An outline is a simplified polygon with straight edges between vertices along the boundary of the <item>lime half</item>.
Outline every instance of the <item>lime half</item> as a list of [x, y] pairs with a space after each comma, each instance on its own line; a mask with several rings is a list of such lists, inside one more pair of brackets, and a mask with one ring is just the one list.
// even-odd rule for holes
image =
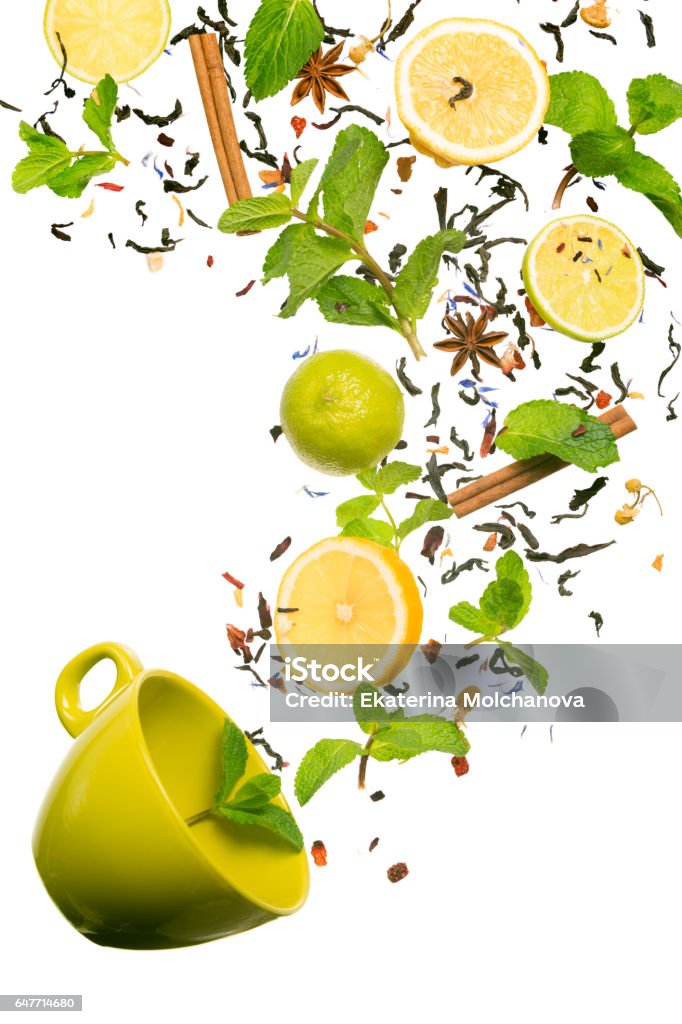
[[602, 219], [589, 216], [571, 216], [550, 222], [528, 246], [522, 265], [523, 279], [530, 301], [545, 321], [556, 330], [575, 339], [591, 343], [607, 339], [622, 333], [638, 318], [643, 307], [645, 287], [643, 263], [634, 245], [618, 227]]
[[48, 0], [44, 20], [44, 30], [48, 45], [56, 61], [61, 65], [63, 57], [57, 36], [59, 34], [67, 55], [67, 73], [78, 79], [96, 85], [107, 73], [118, 82], [126, 82], [140, 75], [160, 56], [166, 46], [170, 32], [171, 14], [168, 0]]

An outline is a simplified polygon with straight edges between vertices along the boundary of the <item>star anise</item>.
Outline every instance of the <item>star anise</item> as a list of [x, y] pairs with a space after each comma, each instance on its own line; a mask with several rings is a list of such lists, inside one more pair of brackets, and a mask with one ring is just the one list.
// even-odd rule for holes
[[455, 353], [451, 368], [451, 376], [457, 374], [470, 358], [474, 377], [480, 382], [480, 359], [488, 364], [502, 369], [501, 360], [493, 350], [493, 346], [503, 341], [508, 335], [505, 331], [486, 332], [490, 317], [490, 310], [484, 309], [475, 321], [470, 311], [465, 313], [466, 320], [458, 313], [446, 314], [443, 320], [443, 327], [448, 330], [451, 336], [433, 345], [440, 350]]
[[342, 51], [343, 41], [324, 54], [321, 47], [312, 55], [296, 76], [300, 80], [294, 90], [291, 101], [291, 105], [295, 105], [312, 93], [312, 97], [320, 112], [324, 114], [326, 96], [327, 92], [338, 98], [348, 100], [349, 98], [337, 79], [356, 70], [356, 68], [336, 62]]

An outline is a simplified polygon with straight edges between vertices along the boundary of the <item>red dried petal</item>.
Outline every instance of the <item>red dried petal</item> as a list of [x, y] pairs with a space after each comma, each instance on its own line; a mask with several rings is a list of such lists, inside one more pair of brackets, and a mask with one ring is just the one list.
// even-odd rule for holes
[[301, 138], [300, 137], [307, 125], [306, 119], [297, 116], [293, 116], [291, 120], [291, 126], [295, 133], [296, 139]]

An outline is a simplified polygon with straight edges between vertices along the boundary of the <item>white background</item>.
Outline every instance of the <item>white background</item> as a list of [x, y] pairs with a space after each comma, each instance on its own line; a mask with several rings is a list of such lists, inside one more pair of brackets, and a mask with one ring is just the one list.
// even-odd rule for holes
[[[297, 815], [308, 841], [325, 840], [330, 866], [313, 870], [311, 897], [302, 913], [242, 936], [188, 950], [142, 953], [100, 949], [73, 932], [47, 898], [33, 866], [29, 837], [40, 798], [70, 743], [52, 709], [53, 680], [73, 653], [103, 638], [133, 645], [148, 666], [168, 667], [200, 684], [248, 730], [261, 726], [293, 765], [283, 775], [289, 794], [297, 761], [322, 732], [316, 726], [267, 726], [267, 695], [234, 670], [224, 624], [252, 625], [259, 588], [272, 599], [289, 558], [334, 530], [334, 505], [356, 492], [353, 483], [314, 476], [268, 435], [296, 349], [348, 346], [373, 355], [389, 369], [407, 349], [386, 331], [325, 326], [312, 303], [289, 322], [274, 318], [285, 291], [280, 281], [236, 299], [234, 293], [259, 274], [267, 237], [233, 239], [177, 222], [178, 211], [142, 158], [151, 149], [181, 172], [186, 144], [200, 151], [211, 181], [186, 204], [213, 224], [224, 206], [187, 50], [181, 45], [135, 84], [145, 110], [164, 112], [181, 96], [187, 116], [165, 131], [178, 140], [171, 151], [156, 145], [156, 131], [132, 119], [114, 132], [132, 167], [109, 176], [126, 187], [119, 195], [91, 187], [82, 200], [60, 200], [44, 189], [22, 198], [10, 192], [11, 169], [23, 153], [16, 135], [18, 115], [0, 109], [0, 224], [2, 228], [2, 566], [3, 698], [0, 734], [2, 792], [2, 992], [84, 992], [86, 1016], [94, 1021], [184, 1019], [343, 1020], [369, 1010], [397, 1021], [455, 1016], [474, 1024], [493, 1021], [677, 1021], [679, 885], [679, 726], [603, 726], [547, 728], [472, 727], [471, 774], [457, 781], [444, 755], [427, 755], [406, 766], [370, 764], [371, 788], [382, 786], [387, 799], [376, 805], [356, 793], [351, 768], [337, 777]], [[609, 344], [596, 380], [611, 391], [608, 368], [613, 359], [645, 399], [628, 403], [641, 429], [621, 443], [622, 460], [584, 521], [549, 526], [586, 477], [571, 469], [526, 495], [539, 514], [532, 524], [545, 550], [617, 538], [617, 545], [581, 564], [572, 599], [556, 594], [557, 567], [532, 572], [536, 599], [517, 640], [594, 642], [593, 608], [604, 615], [603, 641], [671, 643], [679, 640], [678, 423], [667, 423], [655, 383], [668, 358], [666, 333], [679, 291], [678, 238], [650, 203], [611, 182], [604, 193], [583, 182], [567, 192], [566, 212], [585, 212], [587, 194], [666, 270], [667, 291], [649, 279], [644, 322]], [[566, 69], [583, 68], [603, 78], [625, 121], [624, 91], [632, 74], [678, 73], [679, 16], [674, 4], [621, 1], [613, 19], [619, 47], [591, 37], [582, 22], [566, 30]], [[449, 186], [451, 211], [489, 196], [460, 170], [440, 171], [421, 156], [402, 196], [394, 196], [396, 149], [372, 214], [381, 229], [368, 240], [382, 259], [397, 240], [409, 245], [437, 227], [431, 196], [440, 183]], [[0, 94], [33, 120], [52, 102], [41, 95], [56, 73], [41, 33], [42, 4], [5, 5], [0, 43]], [[442, 379], [440, 432], [446, 440], [452, 422], [478, 448], [482, 413], [459, 402], [446, 357], [432, 351], [443, 307], [435, 302], [420, 334], [431, 354], [426, 364], [407, 368], [425, 393], [408, 404], [408, 458], [422, 459], [431, 383]], [[532, 194], [530, 215], [518, 203], [495, 221], [490, 233], [532, 236], [550, 217], [551, 198], [568, 158], [567, 139], [552, 129], [549, 147], [532, 146], [503, 164]], [[549, 332], [535, 331], [544, 365], [500, 386], [500, 414], [529, 397], [548, 397], [578, 365], [588, 348]], [[479, 596], [486, 578], [473, 572], [447, 588], [420, 554], [421, 535], [406, 546], [405, 557], [428, 584], [425, 637], [464, 639], [446, 619], [450, 603]], [[537, 23], [566, 16], [569, 0], [479, 0], [475, 13], [515, 24], [555, 72], [554, 44]], [[626, 479], [636, 475], [656, 487], [667, 514], [662, 520], [651, 503], [634, 526], [619, 530], [613, 522]], [[364, 65], [369, 79], [345, 78], [351, 98], [383, 113], [391, 100], [391, 65], [375, 56]], [[154, 245], [164, 225], [185, 240], [159, 275], [148, 274], [145, 258], [123, 248], [127, 237]], [[374, 36], [385, 12], [379, 3], [323, 4], [329, 20]], [[275, 153], [294, 148], [287, 92], [259, 107]], [[679, 175], [679, 127], [640, 143]], [[480, 553], [483, 538], [466, 521], [450, 527], [456, 560]], [[53, 123], [78, 144], [87, 140], [76, 102], [62, 103]], [[493, 274], [504, 273], [514, 290], [522, 247], [499, 248]], [[334, 137], [307, 125], [300, 156], [323, 155]], [[417, 26], [470, 9], [424, 0]], [[247, 583], [242, 613], [220, 573], [228, 569]], [[638, 6], [654, 16], [658, 47], [646, 50]], [[50, 237], [50, 223], [75, 220], [70, 246]], [[409, 863], [410, 876], [393, 887], [384, 872], [397, 859]], [[286, 559], [270, 564], [269, 551], [289, 533], [294, 543]], [[174, 29], [192, 20], [193, 4], [175, 2]], [[439, 290], [462, 291], [460, 278], [442, 268]], [[143, 230], [133, 210], [136, 199], [145, 199], [150, 219]], [[242, 35], [253, 5], [232, 4]], [[310, 122], [323, 120], [308, 102], [294, 110]], [[666, 555], [661, 575], [650, 567], [656, 554]], [[311, 500], [302, 485], [333, 493]], [[669, 398], [679, 387], [679, 374], [664, 384]], [[262, 165], [248, 164], [255, 189]], [[124, 87], [121, 99], [136, 104], [139, 97]], [[505, 463], [500, 452], [481, 471]], [[92, 196], [95, 214], [81, 220]], [[99, 696], [109, 680], [98, 674]]]

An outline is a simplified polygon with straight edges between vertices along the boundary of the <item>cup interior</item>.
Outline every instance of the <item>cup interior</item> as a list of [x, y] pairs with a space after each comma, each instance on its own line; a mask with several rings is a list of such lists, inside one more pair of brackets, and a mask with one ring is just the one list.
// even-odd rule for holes
[[[291, 913], [302, 905], [307, 894], [308, 874], [306, 857], [277, 836], [257, 826], [240, 826], [213, 815], [191, 827], [184, 825], [185, 820], [211, 806], [221, 778], [222, 736], [225, 714], [205, 693], [171, 673], [153, 672], [143, 678], [139, 686], [137, 708], [143, 738], [149, 760], [160, 785], [191, 840], [224, 880], [253, 902], [278, 914]], [[260, 756], [247, 740], [249, 752], [246, 770], [240, 785], [251, 776], [268, 770]], [[280, 797], [275, 802], [288, 809], [285, 801]]]

